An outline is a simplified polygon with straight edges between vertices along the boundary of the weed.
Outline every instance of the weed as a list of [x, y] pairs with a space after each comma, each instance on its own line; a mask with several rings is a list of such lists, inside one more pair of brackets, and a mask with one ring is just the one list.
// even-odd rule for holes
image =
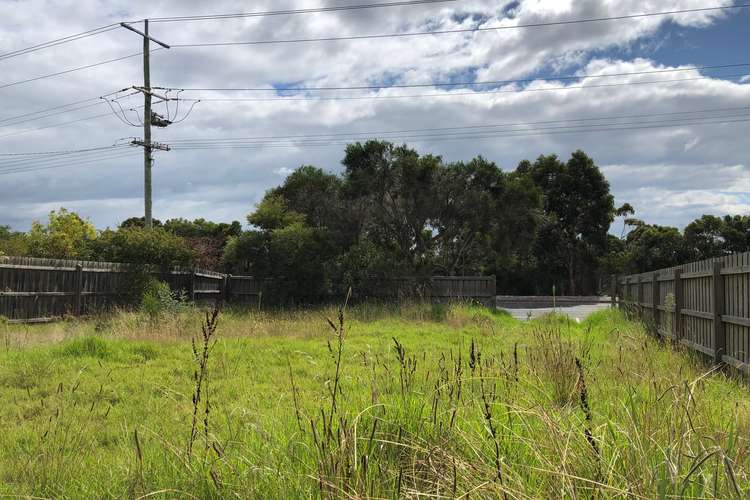
[[218, 324], [219, 308], [214, 308], [212, 312], [206, 312], [204, 322], [201, 329], [201, 336], [197, 343], [195, 336], [191, 341], [193, 356], [196, 367], [193, 373], [194, 387], [192, 399], [193, 408], [192, 415], [191, 430], [187, 450], [189, 459], [192, 453], [194, 443], [197, 437], [198, 429], [198, 415], [201, 404], [203, 405], [203, 427], [206, 452], [209, 448], [209, 419], [211, 406], [208, 385], [209, 381], [208, 374], [208, 363], [211, 352], [216, 342], [214, 338]]

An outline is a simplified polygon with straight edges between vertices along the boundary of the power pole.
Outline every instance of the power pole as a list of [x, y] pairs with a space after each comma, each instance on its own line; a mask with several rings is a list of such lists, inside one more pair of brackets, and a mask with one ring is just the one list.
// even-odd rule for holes
[[[152, 228], [152, 164], [153, 162], [152, 151], [154, 147], [151, 140], [151, 131], [152, 113], [151, 109], [152, 99], [152, 94], [150, 82], [150, 40], [169, 50], [170, 46], [149, 36], [149, 24], [148, 19], [144, 19], [144, 31], [142, 32], [125, 23], [120, 23], [121, 26], [142, 36], [143, 40], [143, 63], [144, 85], [143, 89], [136, 89], [142, 91], [144, 98], [144, 117], [143, 121], [144, 131], [144, 141], [133, 141], [133, 144], [143, 145], [144, 151], [144, 194], [145, 226], [148, 230]], [[164, 149], [162, 146], [157, 149]]]

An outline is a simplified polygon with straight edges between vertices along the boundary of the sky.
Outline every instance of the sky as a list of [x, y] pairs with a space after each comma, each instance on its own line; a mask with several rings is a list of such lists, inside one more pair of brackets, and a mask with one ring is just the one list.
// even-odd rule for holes
[[[635, 216], [651, 223], [681, 227], [704, 214], [750, 214], [750, 165], [747, 153], [750, 122], [750, 7], [603, 21], [518, 28], [512, 26], [732, 5], [732, 0], [526, 0], [518, 1], [460, 0], [419, 5], [288, 15], [150, 23], [150, 34], [174, 47], [151, 53], [151, 86], [188, 90], [168, 94], [187, 100], [170, 102], [169, 116], [180, 122], [154, 131], [153, 140], [174, 146], [171, 151], [154, 153], [154, 217], [163, 220], [176, 217], [242, 222], [267, 190], [283, 182], [285, 176], [304, 163], [339, 173], [346, 139], [387, 137], [453, 162], [481, 155], [510, 172], [520, 161], [554, 153], [564, 159], [580, 148], [592, 157], [608, 179], [617, 205], [628, 202], [637, 210]], [[86, 38], [13, 57], [0, 56], [0, 223], [22, 231], [60, 206], [77, 212], [102, 229], [143, 213], [143, 151], [125, 144], [143, 135], [138, 123], [142, 96], [112, 93], [144, 82], [140, 55], [27, 83], [13, 83], [141, 52], [141, 37], [118, 27]], [[0, 54], [113, 23], [151, 18], [377, 3], [357, 0], [212, 1], [182, 0], [0, 0]], [[198, 47], [175, 47], [182, 44], [337, 37], [476, 28], [481, 30], [436, 35], [298, 43]], [[116, 144], [120, 147], [51, 158], [37, 153], [106, 147]], [[242, 138], [243, 148], [214, 147], [226, 138]], [[436, 86], [438, 82], [507, 82], [481, 85]], [[357, 90], [312, 90], [308, 87], [353, 87], [377, 87]], [[211, 149], [185, 149], [187, 144], [210, 140]], [[167, 115], [164, 102], [154, 108]], [[253, 88], [262, 90], [189, 90]], [[75, 106], [57, 107], [89, 99]]]

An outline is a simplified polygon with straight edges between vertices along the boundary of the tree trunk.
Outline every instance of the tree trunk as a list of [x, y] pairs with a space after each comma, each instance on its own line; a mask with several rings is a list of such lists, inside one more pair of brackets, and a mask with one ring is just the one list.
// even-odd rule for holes
[[573, 296], [576, 295], [575, 270], [574, 269], [575, 261], [574, 256], [572, 250], [569, 256], [568, 268], [569, 288], [569, 295]]

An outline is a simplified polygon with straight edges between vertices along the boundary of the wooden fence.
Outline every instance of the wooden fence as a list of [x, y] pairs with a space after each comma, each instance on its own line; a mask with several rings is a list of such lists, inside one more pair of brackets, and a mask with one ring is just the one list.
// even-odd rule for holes
[[[138, 275], [136, 267], [120, 263], [78, 261], [21, 257], [0, 257], [0, 315], [14, 322], [36, 322], [53, 320], [68, 315], [85, 315], [117, 306], [127, 306], [133, 304], [134, 277]], [[256, 302], [265, 291], [272, 288], [273, 280], [259, 279], [249, 276], [235, 276], [199, 269], [181, 268], [168, 270], [150, 269], [149, 274], [168, 283], [173, 290], [183, 290], [192, 301], [217, 300], [238, 303]], [[410, 294], [401, 292], [420, 284], [421, 297], [439, 299], [473, 299], [488, 301], [495, 296], [495, 277], [433, 277], [423, 282], [412, 278], [397, 278], [379, 283], [372, 294], [369, 287], [362, 287], [359, 297], [370, 296], [389, 298]]]
[[660, 336], [671, 339], [708, 356], [718, 363], [725, 363], [746, 373], [750, 362], [750, 251], [691, 263], [676, 267], [623, 277], [612, 277], [613, 300], [634, 312], [651, 325]]

